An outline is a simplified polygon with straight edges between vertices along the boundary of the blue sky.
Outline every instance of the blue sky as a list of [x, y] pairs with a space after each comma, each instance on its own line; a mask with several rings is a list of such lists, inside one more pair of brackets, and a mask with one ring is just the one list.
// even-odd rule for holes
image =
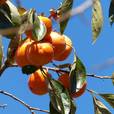
[[[88, 74], [90, 73], [98, 75], [107, 75], [111, 76], [114, 71], [114, 69], [113, 65], [109, 64], [109, 66], [103, 67], [101, 66], [104, 65], [105, 62], [107, 66], [107, 61], [114, 60], [114, 40], [113, 35], [114, 29], [113, 25], [112, 28], [109, 23], [108, 16], [108, 10], [110, 2], [109, 0], [102, 1], [104, 20], [103, 28], [101, 33], [97, 41], [94, 45], [92, 45], [92, 41], [91, 22], [91, 8], [87, 9], [82, 15], [77, 15], [72, 18], [71, 18], [65, 31], [65, 34], [69, 36], [72, 40], [74, 46], [78, 55], [84, 64], [86, 68]], [[7, 91], [15, 95], [19, 98], [23, 100], [28, 104], [29, 104], [34, 107], [37, 107], [43, 109], [47, 109], [48, 111], [49, 103], [49, 98], [48, 94], [43, 96], [38, 96], [33, 94], [29, 91], [27, 83], [28, 77], [27, 75], [22, 74], [21, 69], [22, 68], [10, 68], [5, 71], [0, 79], [0, 89], [3, 90]], [[35, 8], [38, 13], [44, 12], [48, 17], [49, 13], [49, 9], [52, 8], [57, 8], [62, 0], [48, 0], [50, 1], [42, 0], [25, 0], [23, 1], [21, 0], [22, 4], [26, 9]], [[29, 114], [29, 111], [23, 106], [17, 102], [6, 96], [0, 94], [0, 104], [7, 104], [7, 107], [4, 109], [0, 109], [0, 113], [5, 114], [19, 114], [23, 113]], [[102, 80], [88, 77], [87, 80], [87, 87], [88, 89], [92, 89], [98, 92], [103, 93], [113, 93], [114, 88], [112, 84], [111, 80]], [[85, 92], [85, 94], [77, 99], [75, 99], [75, 101], [77, 105], [77, 113], [75, 114], [94, 114], [94, 112], [91, 95], [87, 92]], [[74, 2], [74, 8], [84, 2], [84, 0], [77, 0], [75, 1]], [[3, 40], [4, 46], [4, 51], [7, 47], [7, 40]], [[66, 61], [67, 62], [72, 62], [73, 56], [72, 58], [72, 54]], [[104, 103], [112, 112], [112, 108], [105, 102]], [[41, 112], [37, 112], [37, 114], [44, 114]], [[53, 23], [55, 28], [56, 27], [56, 23]], [[11, 1], [14, 2], [14, 0]], [[103, 101], [103, 99], [100, 100]]]

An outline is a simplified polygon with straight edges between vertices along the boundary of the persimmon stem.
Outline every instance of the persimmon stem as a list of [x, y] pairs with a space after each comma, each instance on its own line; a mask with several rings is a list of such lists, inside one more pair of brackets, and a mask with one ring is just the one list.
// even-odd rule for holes
[[21, 100], [15, 96], [14, 95], [2, 90], [0, 90], [0, 93], [5, 95], [17, 101], [23, 105], [27, 108], [28, 108], [31, 113], [32, 114], [33, 114], [33, 111], [38, 111], [42, 112], [49, 113], [49, 111], [40, 109], [38, 108], [32, 107], [24, 102], [24, 101]]

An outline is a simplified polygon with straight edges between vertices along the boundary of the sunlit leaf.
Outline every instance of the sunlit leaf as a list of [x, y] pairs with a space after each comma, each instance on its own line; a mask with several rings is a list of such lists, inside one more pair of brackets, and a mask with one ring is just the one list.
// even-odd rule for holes
[[60, 32], [63, 33], [66, 27], [70, 17], [70, 12], [72, 8], [73, 2], [73, 0], [64, 0], [60, 7], [58, 8], [57, 12], [59, 13], [60, 17]]
[[114, 94], [100, 94], [101, 97], [105, 100], [114, 108]]
[[37, 39], [39, 41], [43, 39], [47, 31], [45, 24], [41, 21], [40, 20], [38, 17], [36, 17], [34, 22], [33, 25], [34, 30], [33, 28], [33, 33]]
[[79, 58], [75, 55], [74, 56], [74, 62], [71, 68], [70, 74], [71, 86], [71, 93], [74, 93], [79, 91], [80, 89], [80, 87], [81, 89], [86, 80], [86, 71], [85, 67]]
[[114, 0], [111, 0], [110, 6], [109, 9], [109, 19], [111, 26], [114, 22]]
[[16, 26], [21, 24], [21, 20], [20, 15], [18, 11], [17, 7], [8, 0], [7, 2], [6, 2], [8, 6], [10, 11], [11, 19], [14, 25]]
[[95, 97], [93, 97], [94, 109], [94, 113], [97, 114], [111, 114], [111, 113], [107, 107], [100, 101]]
[[94, 1], [92, 9], [92, 29], [93, 39], [93, 43], [95, 43], [101, 31], [103, 24], [103, 18], [102, 9], [101, 5], [100, 0], [95, 0], [97, 1]]
[[49, 93], [50, 97], [52, 105], [53, 105], [54, 109], [55, 109], [62, 114], [69, 114], [70, 113], [71, 105], [71, 99], [68, 92], [60, 82], [52, 79], [50, 80]]

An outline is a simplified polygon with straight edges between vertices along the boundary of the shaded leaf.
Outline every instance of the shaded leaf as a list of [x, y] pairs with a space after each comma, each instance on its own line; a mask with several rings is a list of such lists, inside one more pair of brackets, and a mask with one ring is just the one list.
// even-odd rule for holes
[[97, 38], [99, 35], [101, 31], [103, 24], [103, 18], [102, 9], [101, 5], [100, 0], [96, 0], [93, 4], [92, 13], [92, 29], [93, 39], [93, 43], [95, 43], [97, 39]]
[[76, 112], [76, 106], [73, 100], [71, 100], [71, 105], [70, 114], [75, 114]]
[[114, 86], [114, 72], [112, 75], [112, 82]]
[[80, 87], [81, 89], [86, 80], [86, 71], [85, 67], [79, 58], [75, 55], [74, 56], [74, 62], [71, 68], [70, 74], [71, 88], [71, 93], [74, 93], [79, 91], [80, 89]]
[[114, 94], [98, 94], [105, 100], [114, 108]]
[[58, 15], [60, 15], [60, 24], [59, 22], [60, 26], [60, 31], [63, 35], [63, 33], [66, 27], [70, 17], [70, 12], [72, 8], [73, 4], [73, 0], [64, 0], [60, 7], [57, 9]]
[[56, 110], [53, 106], [51, 102], [50, 103], [50, 114], [62, 114]]
[[59, 81], [52, 79], [50, 80], [49, 93], [50, 97], [52, 105], [53, 105], [54, 109], [55, 109], [62, 114], [69, 114], [70, 113], [71, 105], [71, 99], [69, 95], [68, 90], [64, 88], [64, 87]]
[[109, 9], [109, 19], [111, 26], [114, 22], [114, 0], [111, 0], [110, 6]]
[[37, 70], [38, 70], [38, 68], [32, 65], [27, 65], [23, 67], [22, 68], [22, 73], [24, 74], [28, 74], [26, 75], [33, 73]]
[[100, 101], [95, 97], [93, 97], [94, 109], [94, 113], [97, 114], [111, 114], [111, 113], [107, 107]]

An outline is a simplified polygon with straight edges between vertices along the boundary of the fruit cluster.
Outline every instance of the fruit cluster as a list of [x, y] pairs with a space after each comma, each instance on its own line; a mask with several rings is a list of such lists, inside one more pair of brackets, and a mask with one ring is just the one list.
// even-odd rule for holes
[[[72, 43], [71, 39], [66, 36], [67, 35], [62, 35], [59, 33], [52, 30], [52, 22], [50, 18], [43, 16], [38, 16], [38, 17], [44, 24], [46, 26], [47, 32], [43, 39], [39, 41], [37, 41], [33, 40], [32, 32], [31, 31], [27, 31], [26, 33], [27, 37], [26, 40], [19, 45], [17, 50], [16, 51], [15, 59], [18, 66], [23, 67], [27, 65], [32, 65], [38, 67], [38, 68], [51, 62], [54, 60], [57, 61], [63, 61], [67, 59], [70, 54], [72, 50]], [[47, 70], [44, 70], [44, 74], [39, 68], [38, 70], [31, 74], [29, 78], [28, 85], [30, 89], [34, 94], [41, 95], [46, 94], [48, 91], [48, 78], [51, 77]], [[65, 73], [60, 76], [58, 80], [63, 84], [65, 88], [69, 89], [70, 87], [70, 81], [69, 74]], [[73, 93], [72, 95], [73, 97], [77, 97], [81, 95], [84, 91], [86, 86], [86, 83], [82, 88], [81, 93]]]

